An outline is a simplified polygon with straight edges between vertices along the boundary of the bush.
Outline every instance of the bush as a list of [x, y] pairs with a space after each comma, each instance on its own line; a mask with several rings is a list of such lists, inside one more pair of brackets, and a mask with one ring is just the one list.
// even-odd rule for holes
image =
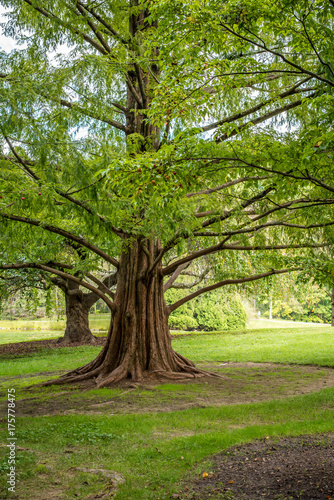
[[[169, 325], [171, 329], [212, 331], [217, 330], [238, 330], [246, 328], [247, 316], [238, 294], [223, 294], [222, 291], [215, 291], [208, 295], [199, 297], [191, 302], [187, 303], [172, 313], [169, 318]], [[180, 290], [170, 290], [166, 302], [170, 304], [180, 299], [182, 295]]]
[[170, 317], [169, 318], [169, 325], [171, 329], [178, 330], [183, 330], [190, 331], [195, 330], [198, 328], [198, 324], [195, 318], [194, 317], [184, 313], [175, 311], [175, 313], [172, 313]]

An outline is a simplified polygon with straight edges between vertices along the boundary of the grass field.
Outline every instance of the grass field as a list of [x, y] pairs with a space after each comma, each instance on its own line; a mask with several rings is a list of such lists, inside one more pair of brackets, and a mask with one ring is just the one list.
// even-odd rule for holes
[[[98, 347], [82, 346], [77, 348], [45, 349], [30, 355], [5, 356], [0, 360], [2, 412], [1, 417], [6, 417], [7, 389], [16, 389], [17, 483], [16, 491], [19, 499], [88, 499], [109, 491], [110, 497], [125, 500], [170, 499], [176, 497], [184, 481], [210, 471], [210, 456], [235, 444], [247, 442], [259, 438], [334, 431], [334, 377], [332, 368], [334, 364], [334, 346], [332, 329], [328, 327], [317, 328], [308, 326], [303, 328], [270, 328], [227, 333], [196, 334], [173, 339], [173, 347], [202, 367], [223, 374], [226, 379], [202, 379], [186, 384], [167, 384], [132, 388], [81, 389], [70, 385], [37, 388], [32, 385], [55, 376], [64, 371], [82, 365], [93, 358], [99, 351]], [[8, 469], [7, 423], [4, 418], [0, 423], [0, 437], [3, 444], [0, 450], [0, 498], [9, 498], [5, 480]], [[116, 472], [125, 479], [116, 490], [102, 473], [94, 474], [77, 468], [104, 469]], [[24, 336], [26, 332], [10, 330]]]
[[[0, 320], [0, 344], [12, 343], [37, 340], [52, 339], [62, 336], [65, 329], [65, 320], [38, 319], [40, 320], [17, 320], [13, 321], [7, 320]], [[325, 328], [329, 326], [319, 323], [305, 323], [289, 321], [253, 319], [249, 321], [247, 329], [253, 330], [264, 329], [289, 328]], [[89, 320], [91, 330], [97, 335], [103, 335], [107, 333], [109, 325], [110, 317], [108, 314], [91, 314]], [[173, 334], [188, 334], [192, 332], [181, 332], [173, 331]], [[203, 332], [197, 332], [200, 334]]]

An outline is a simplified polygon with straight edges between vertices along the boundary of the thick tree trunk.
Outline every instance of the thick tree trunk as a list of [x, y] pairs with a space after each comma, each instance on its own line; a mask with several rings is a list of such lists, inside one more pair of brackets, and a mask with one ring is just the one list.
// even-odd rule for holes
[[85, 342], [95, 343], [95, 339], [89, 327], [89, 309], [83, 297], [76, 294], [72, 295], [67, 293], [65, 294], [66, 308], [66, 327], [63, 339], [64, 343]]
[[126, 241], [120, 259], [120, 267], [118, 273], [117, 289], [114, 302], [115, 307], [106, 345], [97, 358], [87, 365], [66, 375], [55, 383], [61, 383], [91, 379], [95, 379], [99, 387], [115, 384], [123, 380], [128, 380], [135, 383], [147, 380], [176, 380], [200, 376], [208, 373], [195, 367], [193, 363], [177, 353], [172, 349], [171, 340], [168, 324], [168, 314], [163, 292], [163, 281], [161, 263], [153, 271], [149, 272], [151, 265], [159, 250], [156, 243], [139, 240]]
[[[153, 379], [164, 380], [175, 380], [210, 374], [195, 367], [193, 363], [175, 352], [172, 348], [168, 324], [168, 311], [164, 299], [162, 265], [161, 261], [153, 268], [152, 264], [160, 251], [159, 242], [138, 237], [124, 240], [119, 262], [117, 286], [111, 323], [106, 344], [97, 358], [87, 365], [66, 375], [55, 381], [43, 384], [75, 382], [94, 378], [99, 388], [126, 380], [136, 382]], [[126, 114], [126, 124], [130, 135], [136, 133], [143, 137], [137, 153], [158, 149], [160, 142], [160, 130], [146, 119], [145, 109], [148, 110], [152, 83], [150, 74], [134, 64], [127, 74], [127, 109], [132, 111]], [[140, 11], [130, 16], [129, 31], [133, 38], [145, 25], [149, 11]], [[152, 63], [151, 73], [158, 76], [159, 68]], [[130, 6], [139, 6], [138, 0], [130, 0]]]

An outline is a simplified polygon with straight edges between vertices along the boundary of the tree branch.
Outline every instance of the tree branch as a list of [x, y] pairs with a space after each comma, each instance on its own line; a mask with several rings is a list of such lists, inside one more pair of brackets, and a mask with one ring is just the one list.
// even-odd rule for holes
[[165, 292], [170, 288], [181, 273], [182, 271], [190, 265], [190, 263], [184, 263], [177, 268], [172, 275], [164, 285], [163, 287], [163, 291]]
[[107, 261], [117, 268], [119, 267], [119, 262], [115, 259], [104, 252], [97, 247], [86, 240], [82, 237], [74, 235], [71, 233], [55, 226], [50, 225], [37, 220], [31, 219], [24, 217], [13, 215], [8, 214], [0, 211], [0, 216], [6, 219], [24, 223], [35, 226], [62, 236], [65, 238], [75, 242], [87, 248]]
[[202, 133], [216, 128], [226, 123], [230, 123], [244, 117], [254, 113], [258, 111], [267, 105], [272, 103], [277, 99], [282, 99], [289, 96], [299, 93], [314, 90], [314, 88], [298, 89], [301, 85], [305, 83], [311, 79], [311, 77], [307, 77], [293, 86], [289, 90], [282, 93], [275, 97], [262, 102], [255, 106], [244, 111], [231, 116], [224, 119], [211, 124], [204, 127], [202, 127]]
[[49, 94], [39, 91], [39, 94], [43, 97], [70, 109], [77, 111], [89, 117], [97, 120], [112, 126], [126, 133], [130, 133], [130, 129], [121, 123], [111, 119], [104, 117], [100, 116], [96, 114], [91, 111], [87, 110], [80, 106], [75, 103], [70, 102], [61, 98], [54, 97]]
[[[290, 110], [303, 104], [303, 99], [299, 99], [282, 107], [275, 109], [256, 119], [247, 122], [238, 127], [238, 130], [234, 130], [229, 133], [225, 133], [219, 137], [215, 139], [216, 143], [222, 142], [238, 134], [242, 130], [251, 125], [254, 126], [259, 124], [282, 113]], [[313, 98], [319, 94], [318, 91], [305, 97], [304, 99], [309, 99]]]
[[321, 248], [331, 246], [331, 244], [299, 244], [277, 245], [266, 245], [244, 246], [233, 243], [234, 244], [226, 244], [226, 239], [217, 244], [207, 248], [199, 250], [190, 254], [167, 266], [163, 270], [163, 275], [166, 276], [174, 272], [177, 267], [185, 263], [190, 262], [199, 258], [203, 256], [216, 253], [223, 250], [249, 251], [270, 250], [290, 249], [311, 248]]
[[229, 32], [235, 36], [253, 45], [254, 45], [279, 58], [290, 66], [295, 68], [302, 73], [306, 74], [332, 86], [334, 86], [334, 83], [327, 79], [320, 76], [315, 73], [310, 71], [291, 61], [284, 56], [280, 53], [274, 50], [269, 48], [263, 43], [262, 45], [238, 33], [221, 22], [221, 26]]
[[[107, 220], [102, 216], [96, 212], [96, 213], [89, 207], [87, 206], [86, 202], [83, 202], [72, 197], [73, 192], [69, 193], [62, 191], [56, 187], [53, 187], [56, 193], [62, 197], [82, 208], [90, 214], [99, 218], [101, 222], [109, 226], [114, 233], [119, 236], [124, 234], [123, 230], [119, 229], [115, 227]], [[26, 172], [36, 181], [40, 181], [41, 179], [27, 164], [32, 165], [35, 163], [31, 161], [28, 162], [18, 155], [8, 138], [4, 136], [16, 158], [23, 167]], [[96, 183], [92, 183], [92, 184], [81, 189], [74, 192], [79, 192], [91, 186]], [[12, 161], [7, 157], [2, 157], [6, 160]]]
[[267, 272], [256, 275], [249, 276], [244, 278], [230, 279], [224, 280], [209, 286], [204, 287], [181, 299], [168, 307], [168, 314], [169, 314], [187, 302], [202, 294], [221, 287], [232, 284], [237, 284], [254, 281], [273, 275], [286, 273], [300, 270], [300, 268], [293, 268], [289, 269], [273, 270]]
[[209, 188], [209, 189], [191, 193], [186, 194], [185, 197], [189, 197], [188, 198], [199, 195], [204, 195], [213, 193], [234, 185], [251, 180], [264, 180], [270, 178], [267, 176], [245, 176], [247, 177], [240, 178], [235, 180], [229, 181], [227, 183], [220, 185], [215, 188]]
[[80, 36], [103, 55], [107, 55], [108, 53], [105, 48], [96, 42], [90, 37], [84, 33], [69, 25], [61, 19], [52, 13], [35, 5], [31, 0], [22, 0], [25, 2], [45, 17], [46, 17], [54, 21], [67, 28], [71, 31]]
[[0, 269], [6, 270], [13, 269], [24, 269], [31, 268], [40, 269], [52, 274], [55, 274], [63, 278], [68, 279], [92, 291], [102, 299], [108, 305], [111, 310], [115, 309], [114, 303], [110, 301], [111, 300], [97, 288], [82, 280], [72, 275], [56, 269], [46, 266], [42, 264], [28, 263], [20, 263], [18, 264], [14, 264], [4, 265], [0, 266]]

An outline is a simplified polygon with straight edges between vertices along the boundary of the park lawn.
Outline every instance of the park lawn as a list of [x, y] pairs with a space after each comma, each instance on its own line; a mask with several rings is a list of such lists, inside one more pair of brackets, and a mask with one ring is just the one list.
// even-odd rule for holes
[[[2, 397], [6, 397], [7, 389], [13, 387], [17, 390], [17, 416], [16, 420], [18, 481], [17, 492], [20, 498], [39, 500], [43, 498], [87, 499], [108, 489], [108, 480], [101, 475], [76, 470], [72, 467], [113, 470], [125, 477], [125, 483], [119, 485], [115, 498], [125, 500], [134, 499], [165, 499], [178, 492], [185, 477], [200, 477], [205, 472], [210, 472], [210, 456], [235, 444], [246, 443], [252, 439], [334, 431], [334, 386], [306, 394], [298, 393], [299, 377], [296, 365], [333, 366], [334, 352], [331, 328], [321, 328], [256, 330], [243, 332], [183, 336], [173, 340], [174, 349], [201, 365], [212, 364], [219, 370], [225, 369], [236, 392], [241, 377], [247, 378], [247, 386], [241, 384], [239, 390], [251, 398], [278, 376], [298, 392], [287, 397], [278, 391], [265, 395], [266, 400], [253, 403], [206, 405], [197, 404], [211, 389], [204, 384], [166, 384], [152, 388], [131, 390], [122, 388], [90, 389], [83, 392], [75, 386], [54, 386], [24, 390], [25, 386], [40, 382], [88, 362], [99, 352], [100, 348], [88, 346], [69, 348], [41, 350], [30, 355], [10, 357], [4, 356], [0, 363]], [[242, 362], [281, 363], [275, 373], [272, 367], [265, 373], [255, 367], [223, 366], [227, 361]], [[7, 498], [5, 479], [7, 447], [2, 446], [0, 463], [3, 498]], [[6, 421], [0, 422], [0, 441], [6, 445], [8, 434]], [[326, 369], [315, 370], [311, 373], [303, 372], [303, 377], [315, 381]], [[104, 406], [110, 400], [118, 401], [121, 413]], [[69, 410], [66, 414], [60, 414], [62, 397], [66, 397]], [[175, 412], [173, 408], [183, 400], [186, 408]], [[56, 411], [45, 411], [53, 400]], [[99, 401], [92, 412], [91, 402]]]
[[[65, 329], [65, 320], [44, 319], [32, 320], [0, 320], [0, 345], [3, 344], [29, 341], [54, 339], [62, 336]], [[321, 323], [305, 324], [300, 322], [269, 320], [250, 320], [248, 324], [248, 329], [254, 330], [263, 329], [267, 330], [272, 329], [280, 329], [284, 328], [289, 329], [322, 328], [329, 328]], [[102, 336], [106, 335], [109, 327], [110, 318], [110, 314], [90, 314], [89, 321], [90, 327], [96, 336]], [[172, 331], [172, 335], [187, 335], [204, 334], [208, 332], [196, 332]], [[225, 334], [229, 332], [221, 332]]]
[[310, 364], [334, 367], [334, 331], [332, 327], [319, 328], [309, 327], [308, 328], [278, 329], [279, 328], [252, 330], [246, 330], [242, 332], [209, 334], [205, 335], [184, 337], [174, 340], [174, 348], [183, 355], [190, 358], [195, 362], [203, 361], [216, 363], [229, 361], [242, 362], [250, 361], [255, 362], [293, 363], [302, 364]]
[[[290, 363], [325, 366], [334, 366], [334, 352], [333, 331], [332, 327], [316, 328], [310, 327], [308, 328], [247, 330], [242, 332], [223, 332], [180, 335], [180, 338], [174, 338], [173, 346], [176, 351], [197, 363], [204, 362], [210, 363], [237, 362], [263, 362]], [[3, 356], [0, 360], [0, 373], [4, 376], [12, 376], [75, 368], [89, 362], [97, 355], [101, 348], [90, 346], [81, 346], [73, 348], [51, 349], [39, 351], [33, 355], [27, 355], [12, 357]]]

